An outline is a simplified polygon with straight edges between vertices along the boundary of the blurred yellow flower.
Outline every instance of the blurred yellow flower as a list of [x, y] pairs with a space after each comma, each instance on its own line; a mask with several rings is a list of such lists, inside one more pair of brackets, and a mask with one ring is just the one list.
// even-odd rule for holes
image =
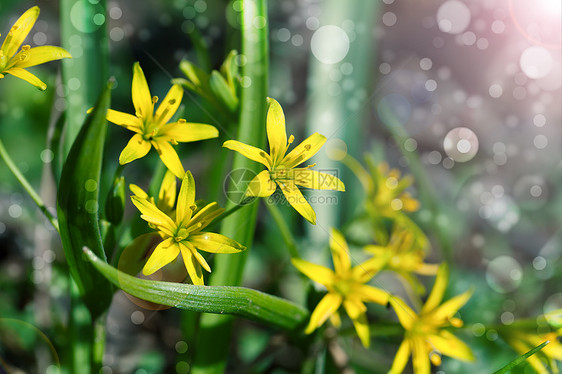
[[158, 100], [157, 96], [152, 97], [144, 74], [138, 62], [133, 67], [132, 98], [136, 113], [133, 115], [109, 109], [107, 113], [107, 120], [136, 133], [130, 140], [125, 148], [120, 154], [119, 161], [122, 165], [143, 157], [149, 152], [152, 146], [156, 149], [161, 159], [168, 169], [179, 178], [183, 178], [185, 172], [180, 160], [173, 146], [180, 142], [191, 142], [218, 137], [218, 131], [214, 126], [196, 123], [187, 123], [184, 119], [180, 119], [176, 122], [168, 123], [179, 107], [183, 96], [183, 88], [179, 85], [173, 85], [156, 111], [154, 113], [154, 106]]
[[380, 270], [388, 270], [396, 272], [406, 280], [420, 293], [424, 292], [423, 285], [411, 273], [416, 273], [422, 275], [435, 275], [438, 269], [438, 265], [424, 263], [424, 259], [426, 255], [425, 248], [421, 247], [412, 232], [403, 226], [396, 224], [393, 229], [389, 242], [386, 246], [372, 245], [365, 246], [364, 249], [371, 254], [380, 263]]
[[396, 354], [393, 364], [389, 373], [394, 374], [402, 373], [408, 361], [409, 356], [412, 355], [414, 373], [419, 374], [431, 374], [431, 363], [439, 366], [441, 362], [441, 354], [465, 361], [473, 361], [474, 357], [469, 347], [445, 328], [451, 327], [462, 327], [463, 321], [453, 316], [468, 300], [473, 292], [468, 291], [441, 304], [448, 280], [448, 268], [444, 264], [439, 267], [434, 286], [425, 304], [419, 314], [415, 312], [401, 299], [397, 297], [391, 297], [389, 301], [396, 313], [401, 324], [406, 331], [405, 337]]
[[[225, 210], [215, 202], [208, 204], [196, 212], [195, 197], [195, 183], [191, 172], [187, 171], [184, 176], [177, 199], [177, 204], [174, 219], [159, 209], [143, 190], [137, 187], [132, 191], [136, 195], [131, 197], [133, 203], [142, 213], [141, 217], [156, 229], [163, 240], [154, 250], [142, 270], [144, 275], [149, 275], [175, 260], [181, 252], [185, 266], [193, 284], [200, 285], [204, 284], [201, 267], [210, 272], [210, 268], [203, 256], [197, 252], [197, 249], [212, 253], [236, 253], [246, 250], [244, 246], [225, 236], [215, 233], [201, 231]], [[168, 204], [173, 200], [169, 198], [164, 204]]]
[[365, 302], [372, 302], [384, 305], [388, 303], [389, 293], [365, 284], [378, 272], [376, 265], [371, 259], [352, 268], [347, 244], [344, 237], [339, 231], [332, 229], [331, 233], [330, 244], [335, 271], [300, 259], [293, 258], [292, 262], [298, 270], [314, 281], [323, 285], [327, 288], [328, 292], [317, 305], [311, 316], [309, 324], [305, 331], [307, 335], [311, 333], [329, 318], [334, 326], [339, 327], [341, 323], [338, 310], [342, 304], [351, 319], [362, 344], [367, 348], [370, 344], [369, 326], [367, 322]]
[[[517, 330], [514, 326], [501, 333], [503, 339], [519, 354], [522, 355], [546, 341], [550, 341], [542, 350], [527, 358], [528, 363], [537, 373], [541, 374], [558, 373], [558, 367], [555, 361], [562, 361], [562, 343], [558, 340], [562, 338], [562, 328], [556, 331], [552, 331], [548, 333], [540, 333]], [[551, 370], [547, 369], [547, 364]]]
[[39, 7], [35, 6], [28, 10], [17, 20], [8, 33], [0, 49], [0, 79], [9, 74], [26, 81], [30, 83], [41, 90], [45, 90], [47, 85], [38, 78], [24, 69], [55, 60], [66, 58], [72, 58], [71, 54], [61, 47], [49, 46], [43, 46], [32, 48], [28, 45], [23, 45], [21, 51], [17, 51], [33, 27], [39, 15], [40, 11]]
[[287, 139], [284, 114], [280, 105], [276, 100], [268, 98], [269, 107], [267, 115], [266, 127], [270, 152], [269, 154], [258, 148], [233, 140], [228, 140], [222, 146], [233, 150], [254, 161], [262, 163], [268, 168], [260, 173], [250, 182], [245, 196], [268, 197], [274, 193], [278, 185], [285, 197], [294, 209], [312, 224], [316, 223], [316, 214], [299, 190], [298, 186], [314, 189], [345, 191], [345, 187], [342, 181], [335, 176], [309, 169], [315, 165], [311, 165], [301, 169], [295, 167], [306, 161], [316, 154], [326, 141], [325, 137], [317, 133], [311, 135], [287, 154], [288, 149], [294, 140], [293, 134]]

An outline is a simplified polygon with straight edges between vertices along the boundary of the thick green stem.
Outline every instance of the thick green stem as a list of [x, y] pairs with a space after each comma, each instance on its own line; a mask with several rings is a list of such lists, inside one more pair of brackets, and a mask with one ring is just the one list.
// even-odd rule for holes
[[276, 204], [268, 199], [266, 199], [266, 205], [278, 228], [279, 229], [292, 258], [300, 258], [297, 248], [295, 240], [288, 225]]
[[106, 315], [105, 313], [100, 316], [94, 321], [93, 328], [92, 350], [92, 354], [91, 363], [92, 373], [99, 373], [103, 365], [103, 358], [105, 350], [106, 334]]
[[13, 161], [6, 150], [1, 140], [0, 141], [0, 155], [5, 162], [7, 166], [28, 194], [43, 213], [56, 230], [59, 231], [59, 227], [57, 219], [54, 217], [45, 205], [43, 201], [27, 180]]
[[[266, 0], [243, 0], [241, 18], [242, 44], [241, 53], [245, 58], [246, 63], [242, 66], [241, 77], [250, 84], [241, 89], [240, 116], [237, 141], [263, 148], [265, 141], [265, 122], [267, 106], [266, 102], [268, 82], [268, 29]], [[233, 319], [232, 317], [206, 314], [202, 316], [192, 374], [223, 372], [226, 364]], [[250, 248], [254, 232], [258, 205], [254, 204], [227, 217], [223, 222], [221, 233], [236, 240]], [[209, 285], [240, 285], [248, 249], [245, 253], [236, 255], [217, 255], [213, 272], [209, 281]], [[234, 154], [233, 169], [247, 169], [257, 174], [262, 169], [260, 165], [237, 153]], [[226, 208], [234, 206], [231, 202]]]

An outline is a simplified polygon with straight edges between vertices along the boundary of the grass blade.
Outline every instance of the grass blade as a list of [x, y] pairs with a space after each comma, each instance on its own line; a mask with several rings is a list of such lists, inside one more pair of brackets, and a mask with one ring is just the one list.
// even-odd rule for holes
[[501, 374], [508, 373], [510, 370], [524, 362], [526, 359], [542, 349], [543, 348], [548, 344], [549, 344], [549, 341], [545, 341], [545, 342], [534, 348], [522, 355], [517, 358], [508, 364], [497, 371], [496, 371], [492, 374]]

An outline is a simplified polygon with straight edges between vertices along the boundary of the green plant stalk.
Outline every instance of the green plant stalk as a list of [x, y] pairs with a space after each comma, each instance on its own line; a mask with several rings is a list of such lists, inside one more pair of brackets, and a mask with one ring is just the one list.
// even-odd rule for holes
[[[93, 106], [108, 79], [108, 41], [105, 21], [101, 26], [93, 22], [100, 17], [95, 17], [100, 13], [107, 21], [106, 0], [93, 1], [75, 0], [60, 0], [61, 45], [72, 54], [73, 58], [62, 61], [62, 71], [63, 83], [66, 89], [66, 119], [62, 149], [64, 157], [68, 154], [72, 145], [80, 130], [88, 109]], [[76, 89], [76, 81], [79, 85], [79, 89]], [[68, 84], [72, 79], [72, 85]]]
[[[343, 60], [335, 64], [326, 64], [320, 61], [311, 53], [310, 58], [310, 84], [308, 89], [309, 105], [307, 113], [307, 133], [318, 132], [326, 136], [328, 140], [339, 139], [345, 141], [349, 153], [357, 159], [362, 148], [361, 143], [364, 138], [363, 124], [371, 102], [369, 98], [355, 99], [358, 104], [356, 108], [351, 109], [348, 105], [348, 98], [352, 99], [356, 92], [362, 89], [365, 93], [370, 91], [369, 83], [376, 49], [371, 32], [379, 18], [380, 1], [364, 0], [347, 1], [335, 0], [325, 0], [323, 4], [320, 19], [321, 25], [340, 25], [350, 19], [364, 26], [363, 30], [357, 29], [355, 38], [350, 44], [349, 51]], [[319, 204], [314, 206], [317, 216], [317, 226], [308, 225], [307, 230], [312, 242], [321, 247], [327, 243], [326, 229], [337, 227], [348, 218], [352, 217], [357, 206], [361, 205], [361, 196], [357, 194], [337, 193], [339, 204]], [[358, 187], [356, 179], [342, 167], [340, 162], [332, 160], [325, 151], [321, 150], [312, 160], [322, 168], [340, 171], [338, 177], [345, 182], [347, 191], [353, 191]], [[334, 70], [338, 71], [343, 64], [352, 64], [354, 70], [344, 79], [354, 85], [354, 90], [339, 96], [329, 95], [330, 89], [334, 84], [329, 73]], [[311, 195], [325, 195], [324, 191], [310, 191]]]
[[[129, 294], [151, 302], [197, 312], [202, 312], [218, 314], [231, 314], [286, 329], [293, 330], [300, 327], [308, 318], [308, 311], [304, 308], [289, 301], [248, 288], [227, 286], [198, 286], [189, 284], [146, 280], [134, 277], [118, 270], [100, 259], [89, 249], [83, 248], [85, 253], [95, 268], [105, 277], [114, 284]], [[218, 337], [214, 335], [215, 345]]]
[[270, 201], [266, 197], [266, 205], [278, 228], [279, 229], [292, 258], [300, 258], [297, 248], [295, 239], [292, 234], [288, 224], [287, 223], [276, 204]]
[[52, 215], [39, 195], [33, 188], [19, 169], [15, 164], [8, 153], [0, 139], [0, 155], [6, 164], [9, 169], [13, 174], [25, 190], [41, 211], [46, 217], [56, 230], [59, 232], [59, 227], [57, 219]]
[[77, 286], [72, 276], [69, 276], [69, 282], [71, 298], [69, 320], [68, 324], [69, 332], [70, 367], [66, 368], [72, 373], [79, 373], [90, 374], [91, 362], [92, 349], [91, 345], [92, 333], [92, 323], [90, 314], [82, 299]]
[[384, 118], [383, 122], [388, 124], [387, 128], [395, 141], [404, 157], [408, 160], [409, 168], [417, 182], [420, 192], [420, 198], [424, 207], [428, 208], [432, 213], [432, 218], [431, 223], [433, 227], [433, 231], [436, 232], [444, 255], [447, 262], [451, 263], [453, 250], [451, 237], [445, 231], [437, 222], [437, 218], [441, 212], [441, 208], [433, 191], [435, 190], [432, 186], [417, 152], [410, 152], [405, 149], [404, 144], [406, 139], [408, 139], [408, 134], [399, 121], [389, 108], [383, 108], [378, 114]]
[[[241, 76], [249, 78], [250, 86], [241, 88], [240, 114], [237, 141], [263, 148], [265, 141], [265, 124], [267, 105], [266, 101], [268, 82], [268, 29], [266, 0], [242, 0], [241, 31], [242, 37], [241, 54], [246, 57], [246, 63], [242, 67]], [[192, 369], [192, 374], [209, 373], [222, 373], [225, 367], [231, 333], [233, 317], [209, 315], [202, 315], [196, 347], [197, 351]], [[221, 233], [251, 248], [257, 215], [258, 204], [255, 204], [228, 216], [223, 222]], [[214, 269], [209, 281], [209, 285], [240, 285], [248, 250], [241, 254], [233, 255], [216, 255]], [[244, 168], [258, 173], [262, 167], [258, 164], [235, 152], [233, 160], [233, 170]], [[255, 19], [260, 19], [266, 21], [256, 24]], [[235, 205], [230, 201], [226, 209]]]

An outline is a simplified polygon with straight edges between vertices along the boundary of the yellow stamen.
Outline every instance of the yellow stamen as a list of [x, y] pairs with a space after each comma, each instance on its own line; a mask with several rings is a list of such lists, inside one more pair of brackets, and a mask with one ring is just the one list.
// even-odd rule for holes
[[23, 45], [22, 48], [23, 51], [27, 51], [31, 48], [30, 45]]
[[153, 96], [152, 99], [152, 104], [156, 104], [158, 102], [158, 98], [157, 96]]
[[431, 363], [435, 366], [437, 366], [441, 365], [442, 362], [440, 354], [435, 351], [431, 351], [433, 352], [430, 352], [430, 359]]

